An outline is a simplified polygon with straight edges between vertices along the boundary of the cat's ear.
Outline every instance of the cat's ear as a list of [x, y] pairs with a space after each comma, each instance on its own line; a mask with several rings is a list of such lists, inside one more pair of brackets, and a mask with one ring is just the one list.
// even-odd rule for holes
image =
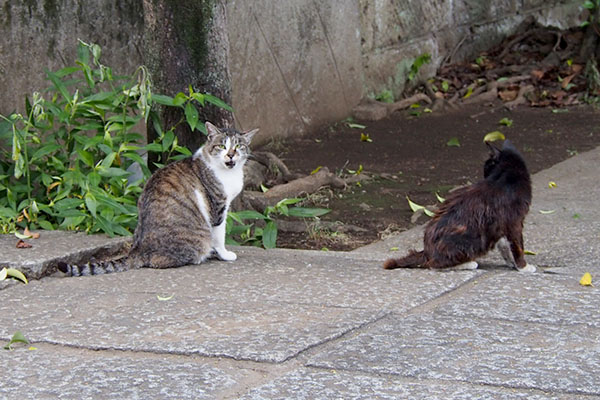
[[211, 123], [207, 121], [205, 124], [207, 135], [209, 141], [213, 139], [215, 136], [220, 134], [221, 133], [218, 128]]
[[496, 158], [500, 154], [501, 150], [496, 147], [490, 142], [486, 141], [485, 143], [489, 150], [490, 156], [491, 157]]
[[250, 143], [253, 137], [259, 130], [258, 128], [252, 130], [243, 132], [241, 134], [248, 144]]

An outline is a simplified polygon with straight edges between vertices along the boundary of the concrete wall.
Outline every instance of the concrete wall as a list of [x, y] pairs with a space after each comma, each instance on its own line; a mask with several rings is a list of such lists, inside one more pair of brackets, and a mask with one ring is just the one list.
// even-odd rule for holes
[[[414, 58], [424, 53], [432, 54], [432, 62], [420, 70], [423, 76], [430, 76], [450, 53], [455, 61], [472, 56], [496, 43], [509, 34], [529, 15], [543, 24], [564, 27], [579, 25], [582, 12], [579, 0], [239, 0], [223, 0], [226, 6], [230, 52], [229, 56], [233, 105], [236, 110], [236, 123], [243, 129], [262, 128], [257, 141], [306, 133], [321, 125], [347, 117], [362, 97], [390, 89], [398, 98], [406, 86], [406, 74]], [[16, 109], [23, 110], [23, 95], [46, 87], [43, 68], [55, 69], [74, 63], [77, 38], [102, 45], [104, 63], [113, 66], [117, 72], [131, 73], [142, 61], [143, 8], [140, 0], [104, 0], [86, 1], [64, 0], [0, 0], [0, 113], [6, 114]]]
[[50, 85], [45, 79], [44, 69], [56, 70], [68, 65], [74, 65], [78, 39], [99, 44], [103, 50], [102, 59], [104, 64], [115, 67], [115, 73], [132, 73], [141, 62], [142, 56], [143, 13], [141, 1], [130, 0], [126, 1], [102, 0], [89, 1], [67, 0], [0, 0], [0, 113], [5, 115], [16, 110], [22, 112], [24, 108], [24, 96], [34, 91], [41, 91]]

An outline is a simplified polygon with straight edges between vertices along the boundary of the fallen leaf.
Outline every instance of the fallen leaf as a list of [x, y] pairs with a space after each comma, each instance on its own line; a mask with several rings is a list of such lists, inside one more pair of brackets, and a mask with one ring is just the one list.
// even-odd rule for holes
[[524, 249], [524, 254], [529, 255], [537, 255], [537, 253], [533, 251], [525, 250]]
[[434, 213], [423, 206], [420, 205], [413, 202], [412, 202], [408, 196], [406, 196], [409, 206], [413, 212], [418, 212], [416, 211], [422, 210], [427, 216], [432, 217], [435, 215]]
[[498, 92], [498, 96], [505, 102], [515, 100], [518, 95], [518, 90], [506, 90]]
[[165, 297], [164, 297], [157, 295], [157, 299], [160, 301], [166, 301], [170, 300], [174, 297], [174, 293], [173, 295]]
[[31, 248], [32, 246], [32, 245], [26, 242], [21, 239], [20, 238], [16, 245], [16, 248]]
[[365, 129], [366, 127], [366, 126], [361, 124], [355, 123], [347, 123], [347, 126], [351, 128], [360, 129]]
[[27, 228], [29, 227], [25, 227], [24, 231], [24, 235], [25, 235], [33, 239], [38, 239], [40, 237], [40, 233], [33, 233]]
[[8, 344], [4, 346], [4, 349], [8, 350], [12, 350], [11, 346], [15, 343], [19, 343], [30, 344], [30, 343], [21, 332], [17, 331], [12, 337]]
[[460, 143], [458, 138], [454, 137], [450, 139], [449, 139], [446, 145], [450, 147], [460, 147]]
[[440, 203], [444, 203], [445, 202], [445, 198], [441, 197], [437, 192], [435, 194], [437, 199]]
[[580, 285], [585, 286], [593, 286], [592, 281], [592, 277], [590, 273], [588, 272], [586, 272], [579, 281]]
[[313, 170], [310, 174], [310, 175], [314, 175], [315, 174], [319, 171], [321, 170], [322, 166], [319, 166]]
[[561, 85], [561, 86], [563, 89], [567, 89], [568, 86], [571, 81], [577, 74], [578, 73], [574, 73], [564, 78], [563, 79]]
[[505, 140], [505, 137], [503, 133], [499, 131], [494, 131], [485, 135], [483, 140], [485, 141], [483, 142], [491, 142], [499, 140]]
[[532, 76], [537, 79], [540, 80], [544, 77], [545, 73], [544, 71], [538, 70], [532, 70], [531, 73]]
[[361, 141], [364, 142], [372, 142], [372, 139], [371, 139], [369, 134], [361, 133]]
[[503, 117], [499, 122], [499, 124], [509, 127], [512, 126], [513, 122], [513, 120], [506, 117]]
[[390, 251], [397, 251], [400, 249], [397, 247], [392, 247], [391, 246]]
[[0, 282], [8, 277], [12, 277], [20, 280], [26, 284], [28, 283], [28, 281], [24, 274], [20, 271], [16, 269], [12, 268], [3, 268], [0, 272]]
[[542, 214], [551, 214], [556, 212], [556, 210], [554, 209], [552, 210], [540, 210], [538, 211]]
[[556, 188], [557, 186], [557, 185], [554, 181], [550, 181], [548, 184], [548, 187], [551, 188]]

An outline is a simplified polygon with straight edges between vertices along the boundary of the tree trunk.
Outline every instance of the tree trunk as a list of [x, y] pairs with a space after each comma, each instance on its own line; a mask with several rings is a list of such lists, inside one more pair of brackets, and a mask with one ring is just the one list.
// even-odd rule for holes
[[[230, 105], [231, 101], [230, 80], [227, 61], [229, 50], [225, 4], [219, 0], [188, 0], [184, 2], [172, 0], [143, 0], [144, 18], [144, 62], [150, 71], [153, 83], [153, 92], [173, 96], [179, 92], [187, 93], [190, 84], [196, 92], [209, 93], [220, 98]], [[220, 127], [233, 126], [233, 117], [230, 112], [207, 103], [204, 107], [198, 108], [200, 121], [209, 121]], [[179, 143], [194, 151], [204, 142], [204, 135], [198, 130], [192, 132], [187, 124], [183, 123], [178, 126], [175, 131]], [[163, 128], [168, 129], [183, 117], [183, 111], [173, 107], [157, 107]], [[159, 135], [153, 125], [149, 122], [147, 132], [149, 143]]]

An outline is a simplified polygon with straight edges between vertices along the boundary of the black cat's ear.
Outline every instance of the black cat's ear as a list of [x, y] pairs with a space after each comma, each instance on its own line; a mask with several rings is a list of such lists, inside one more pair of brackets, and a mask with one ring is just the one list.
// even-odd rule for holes
[[248, 131], [242, 132], [241, 134], [242, 136], [248, 144], [250, 143], [253, 137], [259, 130], [259, 128]]
[[515, 152], [517, 152], [517, 150], [514, 146], [510, 140], [506, 139], [504, 142], [502, 150], [511, 150]]
[[490, 153], [490, 157], [496, 157], [500, 154], [501, 150], [492, 144], [492, 142], [490, 142], [486, 141], [485, 143], [488, 148]]
[[211, 141], [216, 136], [220, 134], [221, 134], [220, 130], [215, 126], [211, 123], [207, 121], [205, 124], [207, 135], [208, 141]]

